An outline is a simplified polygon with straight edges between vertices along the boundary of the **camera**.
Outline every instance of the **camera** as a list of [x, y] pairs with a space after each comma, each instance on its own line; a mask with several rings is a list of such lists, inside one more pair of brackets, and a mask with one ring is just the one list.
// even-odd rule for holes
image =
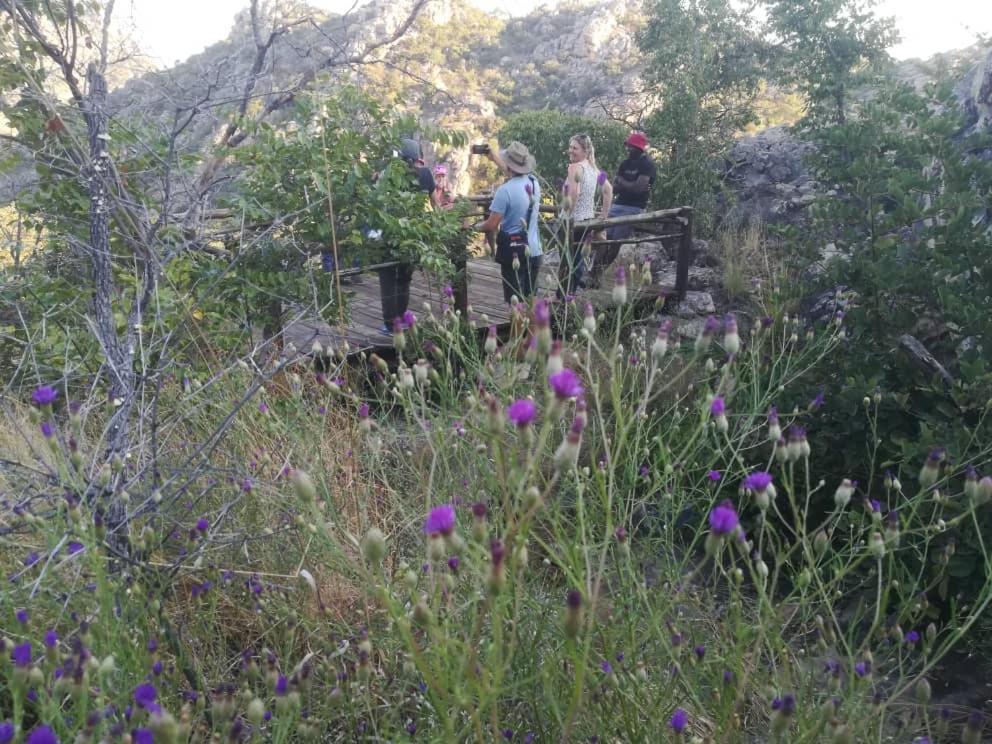
[[479, 144], [473, 144], [471, 147], [471, 153], [475, 155], [488, 155], [491, 151], [490, 145], [486, 143], [481, 143]]

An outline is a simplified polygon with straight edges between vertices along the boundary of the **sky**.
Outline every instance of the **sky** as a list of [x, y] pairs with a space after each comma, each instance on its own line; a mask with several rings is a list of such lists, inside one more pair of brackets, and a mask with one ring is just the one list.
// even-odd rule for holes
[[[162, 66], [171, 66], [176, 60], [183, 60], [227, 36], [236, 13], [247, 6], [248, 0], [130, 0], [117, 5], [119, 18], [131, 20], [138, 45]], [[976, 33], [992, 34], [992, 1], [983, 0], [880, 0], [878, 7], [879, 14], [894, 16], [903, 41], [889, 50], [895, 58], [928, 57], [939, 52], [965, 47], [974, 42]], [[336, 12], [345, 12], [355, 0], [308, 0], [309, 4]], [[512, 4], [515, 14], [526, 14], [542, 3], [537, 0], [516, 0]], [[484, 10], [505, 10], [507, 3], [494, 0], [472, 0]]]

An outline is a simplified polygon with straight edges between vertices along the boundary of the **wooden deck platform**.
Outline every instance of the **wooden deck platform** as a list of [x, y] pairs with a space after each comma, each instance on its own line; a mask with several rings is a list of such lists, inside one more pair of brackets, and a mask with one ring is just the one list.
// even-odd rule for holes
[[[359, 284], [342, 285], [342, 290], [347, 296], [347, 327], [342, 329], [315, 319], [302, 319], [288, 324], [284, 330], [284, 341], [303, 351], [308, 350], [316, 339], [324, 347], [340, 348], [346, 339], [352, 353], [392, 346], [392, 337], [381, 333], [382, 320], [378, 278], [373, 274], [364, 274]], [[473, 258], [468, 261], [468, 302], [472, 319], [478, 322], [503, 326], [509, 323], [509, 306], [503, 301], [502, 284], [499, 266], [488, 258]], [[435, 315], [442, 315], [445, 299], [443, 295], [443, 286], [431, 281], [422, 271], [416, 271], [410, 289], [410, 309], [420, 317], [424, 312], [424, 302], [429, 303]], [[598, 308], [610, 303], [614, 279], [611, 271], [604, 274], [602, 287], [594, 290], [580, 289], [579, 300], [592, 302]], [[538, 282], [538, 295], [550, 298], [555, 296], [557, 265], [544, 265], [541, 270]], [[657, 297], [661, 293], [670, 292], [671, 288], [654, 286], [641, 292]], [[631, 288], [631, 299], [637, 294]]]

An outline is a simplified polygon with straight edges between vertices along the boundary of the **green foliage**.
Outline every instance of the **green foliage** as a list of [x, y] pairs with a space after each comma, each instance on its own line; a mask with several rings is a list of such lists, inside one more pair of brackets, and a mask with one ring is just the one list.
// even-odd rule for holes
[[[444, 277], [454, 272], [450, 250], [464, 242], [458, 212], [429, 209], [429, 196], [420, 190], [414, 170], [394, 154], [404, 138], [423, 128], [412, 117], [397, 113], [371, 96], [346, 88], [332, 97], [302, 99], [296, 107], [291, 121], [279, 127], [263, 127], [251, 144], [238, 150], [237, 161], [244, 167], [229, 205], [243, 215], [256, 237], [233, 246], [248, 284], [261, 294], [242, 298], [249, 308], [278, 296], [299, 296], [298, 282], [307, 281], [302, 268], [307, 256], [336, 247], [344, 265], [405, 261]], [[444, 145], [464, 142], [458, 133], [431, 131], [430, 138]], [[244, 293], [240, 284], [231, 290]]]
[[[832, 365], [845, 331], [839, 322], [819, 324], [813, 337], [793, 340], [794, 322], [780, 316], [741, 339], [735, 332], [685, 348], [641, 325], [629, 304], [619, 302], [554, 352], [543, 304], [511, 337], [486, 349], [465, 320], [450, 312], [422, 317], [398, 340], [395, 376], [374, 355], [319, 371], [303, 360], [261, 368], [227, 359], [198, 378], [163, 377], [156, 391], [147, 439], [129, 458], [106, 462], [98, 452], [106, 415], [95, 395], [70, 408], [77, 389], [31, 408], [11, 401], [24, 466], [0, 471], [4, 491], [21, 495], [5, 521], [0, 567], [7, 581], [0, 631], [9, 642], [0, 672], [0, 702], [19, 736], [44, 722], [63, 740], [110, 737], [117, 728], [178, 743], [250, 736], [277, 744], [369, 738], [401, 742], [413, 733], [426, 741], [575, 740], [666, 741], [685, 712], [685, 737], [718, 735], [721, 742], [844, 739], [853, 730], [877, 741], [896, 729], [907, 738], [949, 724], [913, 693], [992, 605], [992, 583], [942, 621], [925, 598], [952, 569], [942, 528], [989, 516], [991, 505], [964, 485], [958, 467], [934, 474], [949, 501], [936, 503], [926, 489], [866, 482], [860, 492], [885, 504], [886, 517], [851, 500], [853, 487], [822, 467], [822, 444], [815, 435], [781, 448], [764, 414], [769, 404], [800, 393], [810, 370]], [[110, 548], [100, 500], [83, 498], [96, 473], [118, 471], [127, 480], [127, 568]], [[546, 382], [564, 362], [582, 389]], [[815, 425], [816, 411], [782, 415], [780, 425]], [[846, 501], [815, 484], [821, 478], [847, 489]], [[507, 415], [513, 401], [531, 409], [530, 420]], [[878, 705], [872, 698], [883, 690], [901, 705]], [[769, 708], [792, 696], [786, 715]], [[983, 545], [975, 562], [992, 565]]]
[[872, 8], [878, 0], [812, 0], [802, 3], [791, 0], [765, 0], [769, 28], [778, 41], [778, 61], [785, 81], [796, 85], [806, 98], [807, 116], [810, 120], [843, 123], [851, 106], [852, 89], [866, 81], [871, 70], [889, 58], [886, 49], [899, 40], [892, 19], [876, 17]]
[[515, 114], [509, 117], [500, 132], [500, 140], [504, 145], [515, 140], [524, 143], [534, 156], [537, 163], [537, 172], [543, 178], [552, 182], [565, 178], [569, 162], [567, 151], [570, 138], [577, 134], [588, 134], [593, 143], [597, 165], [611, 175], [626, 156], [623, 143], [630, 130], [616, 122], [596, 119], [556, 110], [544, 110]]
[[[853, 335], [846, 354], [838, 358], [837, 372], [822, 379], [831, 408], [825, 415], [839, 466], [850, 471], [863, 456], [862, 446], [851, 443], [871, 434], [857, 417], [863, 397], [880, 393], [879, 429], [886, 433], [877, 448], [877, 461], [896, 471], [905, 462], [917, 461], [931, 448], [944, 447], [955, 462], [962, 462], [973, 441], [989, 441], [988, 401], [992, 398], [992, 376], [987, 351], [992, 343], [992, 242], [987, 221], [988, 196], [992, 193], [992, 165], [977, 154], [991, 146], [988, 135], [962, 136], [963, 117], [948, 85], [934, 85], [919, 94], [905, 84], [887, 86], [842, 124], [816, 127], [807, 133], [817, 145], [811, 164], [820, 183], [835, 185], [836, 192], [819, 199], [813, 208], [812, 242], [818, 247], [832, 241], [840, 252], [820, 286], [843, 285], [854, 295], [848, 313]], [[954, 381], [949, 384], [915, 362], [899, 347], [902, 334], [915, 336], [948, 370]], [[975, 589], [984, 578], [977, 565], [967, 572], [959, 561], [950, 587]], [[977, 537], [972, 525], [966, 523], [957, 535], [966, 555], [975, 549]], [[992, 539], [992, 525], [982, 522], [985, 541]]]
[[763, 78], [767, 49], [757, 33], [750, 15], [727, 0], [651, 0], [646, 6], [647, 20], [638, 37], [639, 46], [646, 58], [645, 80], [652, 105], [642, 123], [659, 155], [659, 178], [654, 197], [667, 205], [682, 204], [704, 208], [710, 202], [717, 183], [713, 161], [728, 148], [734, 135], [756, 119], [753, 104]]

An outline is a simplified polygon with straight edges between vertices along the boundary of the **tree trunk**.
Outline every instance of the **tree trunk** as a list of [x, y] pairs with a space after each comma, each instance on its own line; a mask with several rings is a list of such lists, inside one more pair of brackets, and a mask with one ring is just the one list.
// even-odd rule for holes
[[[131, 356], [124, 348], [117, 330], [112, 303], [115, 292], [110, 241], [109, 218], [108, 168], [110, 161], [107, 149], [106, 82], [95, 64], [90, 64], [87, 74], [87, 95], [83, 106], [89, 141], [89, 160], [85, 173], [89, 196], [89, 250], [93, 273], [93, 307], [95, 331], [106, 359], [104, 367], [108, 378], [108, 396], [114, 411], [108, 424], [106, 457], [108, 461], [115, 456], [124, 457], [129, 430], [129, 421], [134, 395], [134, 374]], [[127, 555], [125, 521], [127, 511], [115, 492], [122, 475], [116, 474], [102, 492], [90, 490], [100, 500], [96, 507], [103, 510], [108, 544], [119, 554]]]

